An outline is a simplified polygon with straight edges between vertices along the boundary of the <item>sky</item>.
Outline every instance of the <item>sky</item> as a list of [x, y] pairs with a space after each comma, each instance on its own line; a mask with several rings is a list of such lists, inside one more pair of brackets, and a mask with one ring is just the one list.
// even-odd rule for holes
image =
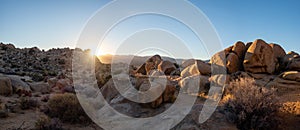
[[[13, 0], [0, 0], [0, 42], [8, 43], [12, 43], [17, 47], [32, 47], [36, 46], [43, 49], [47, 49], [61, 47], [69, 47], [74, 48], [81, 33], [90, 18], [96, 14], [99, 9], [104, 7], [111, 0]], [[208, 18], [218, 34], [224, 48], [234, 44], [236, 41], [251, 42], [258, 38], [263, 39], [269, 43], [278, 43], [287, 51], [292, 51], [300, 52], [299, 44], [300, 34], [300, 1], [296, 0], [232, 0], [188, 0], [205, 14]], [[186, 51], [181, 51], [187, 49], [195, 58], [206, 59], [210, 58], [202, 44], [193, 34], [190, 29], [174, 19], [158, 15], [149, 15], [147, 14], [126, 19], [114, 26], [104, 39], [99, 54], [114, 53], [117, 51], [121, 54], [128, 54], [130, 53], [142, 55], [150, 55], [149, 49], [142, 47], [149, 45], [156, 44], [162, 47], [163, 53], [172, 55], [176, 57], [186, 58], [190, 56]], [[145, 38], [145, 43], [140, 43], [141, 40], [135, 40]], [[112, 10], [112, 15], [118, 11]], [[178, 10], [182, 7], [178, 3]], [[155, 41], [152, 35], [157, 36]], [[163, 43], [158, 41], [166, 40]], [[128, 6], [133, 3], [128, 2]], [[149, 35], [149, 37], [144, 37], [144, 35]], [[155, 51], [151, 53], [161, 53]], [[124, 44], [120, 47], [120, 43]], [[186, 45], [184, 49], [183, 43]]]

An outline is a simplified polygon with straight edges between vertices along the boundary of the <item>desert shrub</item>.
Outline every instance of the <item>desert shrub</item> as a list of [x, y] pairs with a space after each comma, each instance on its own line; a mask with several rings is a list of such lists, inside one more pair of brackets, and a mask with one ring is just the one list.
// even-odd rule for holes
[[235, 81], [231, 82], [229, 86], [226, 90], [226, 95], [230, 95], [225, 104], [224, 105], [224, 111], [226, 116], [228, 120], [236, 124], [238, 129], [246, 130], [251, 129], [270, 129], [277, 128], [278, 124], [278, 118], [277, 114], [279, 106], [277, 103], [276, 97], [273, 90], [266, 89], [266, 88], [255, 85], [255, 80], [250, 78], [240, 78]]
[[35, 129], [38, 130], [63, 130], [62, 124], [60, 120], [58, 118], [54, 118], [52, 119], [47, 116], [43, 115], [45, 116], [41, 116], [35, 123]]
[[80, 104], [75, 94], [67, 93], [63, 94], [57, 94], [50, 98], [49, 102], [48, 100], [49, 111], [48, 115], [51, 117], [55, 117], [60, 119], [64, 122], [75, 123], [86, 123], [90, 121], [88, 117], [83, 109]]
[[41, 74], [37, 73], [33, 73], [29, 75], [32, 77], [32, 80], [37, 82], [40, 81], [44, 80], [44, 76]]
[[31, 108], [36, 108], [38, 105], [38, 101], [35, 99], [28, 97], [21, 97], [20, 100], [20, 106], [22, 110], [25, 110]]

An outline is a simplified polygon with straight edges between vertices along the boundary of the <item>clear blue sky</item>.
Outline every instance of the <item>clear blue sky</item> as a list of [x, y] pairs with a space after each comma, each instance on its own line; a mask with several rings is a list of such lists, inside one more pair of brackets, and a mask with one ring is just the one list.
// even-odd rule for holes
[[[110, 0], [0, 0], [0, 41], [6, 43], [12, 43], [19, 47], [30, 47], [37, 46], [44, 49], [48, 49], [54, 47], [74, 47], [81, 31], [87, 21], [97, 10], [105, 5]], [[268, 42], [273, 42], [281, 44], [287, 51], [295, 50], [294, 51], [300, 52], [299, 44], [300, 40], [300, 0], [212, 0], [189, 0], [205, 13], [212, 23], [217, 31], [225, 47], [229, 46], [239, 40], [246, 42], [252, 41], [258, 38], [262, 38]], [[181, 35], [186, 35], [187, 33], [183, 31]], [[206, 58], [206, 56], [198, 56], [201, 58]], [[193, 42], [188, 46], [193, 46]]]

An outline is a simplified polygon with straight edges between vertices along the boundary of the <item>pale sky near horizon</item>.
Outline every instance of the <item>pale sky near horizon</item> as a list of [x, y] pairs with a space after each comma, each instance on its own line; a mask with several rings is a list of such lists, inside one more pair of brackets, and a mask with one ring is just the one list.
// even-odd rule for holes
[[[61, 47], [75, 47], [78, 38], [84, 26], [92, 15], [100, 8], [107, 4], [111, 0], [28, 0], [24, 1], [20, 0], [0, 0], [0, 16], [1, 20], [0, 27], [0, 42], [11, 43], [18, 47], [31, 47], [36, 46], [43, 49], [47, 49]], [[287, 51], [292, 51], [300, 52], [299, 44], [300, 34], [300, 1], [294, 0], [274, 0], [270, 1], [256, 0], [230, 0], [226, 1], [220, 0], [188, 0], [202, 11], [209, 19], [215, 28], [219, 35], [224, 47], [228, 47], [238, 41], [249, 42], [259, 38], [263, 39], [267, 42], [278, 43]], [[164, 18], [153, 16], [148, 17], [144, 16], [131, 19], [136, 21], [143, 22], [142, 26], [161, 28], [182, 36], [189, 45], [188, 45], [191, 50], [198, 53], [196, 58], [207, 59], [209, 56], [205, 53], [201, 53], [204, 51], [193, 46], [201, 46], [192, 39], [185, 27], [176, 26], [176, 29], [168, 28], [163, 22], [176, 25], [176, 21], [168, 20]], [[106, 46], [102, 53], [110, 53], [111, 50], [116, 49], [114, 46]], [[185, 52], [177, 52], [176, 57], [185, 55]], [[126, 28], [132, 29], [142, 29], [134, 26]], [[130, 45], [127, 50], [128, 51], [136, 45]], [[127, 20], [128, 26], [131, 20]], [[177, 6], [180, 10], [180, 5]], [[125, 21], [124, 26], [127, 26]], [[158, 33], [163, 35], [165, 33]], [[160, 21], [160, 23], [154, 21]]]

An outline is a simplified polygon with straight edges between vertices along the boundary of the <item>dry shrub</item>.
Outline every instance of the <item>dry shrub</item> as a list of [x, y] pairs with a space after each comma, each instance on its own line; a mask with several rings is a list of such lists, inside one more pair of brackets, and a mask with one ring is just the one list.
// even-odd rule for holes
[[28, 97], [21, 97], [20, 102], [20, 106], [22, 110], [26, 110], [31, 108], [35, 108], [39, 106], [38, 101], [35, 99]]
[[83, 109], [80, 104], [75, 94], [67, 93], [64, 94], [57, 94], [50, 98], [49, 102], [48, 100], [49, 111], [48, 115], [51, 117], [55, 117], [60, 119], [64, 122], [75, 123], [84, 123], [91, 122]]
[[35, 129], [38, 130], [63, 130], [62, 124], [60, 120], [58, 118], [54, 118], [52, 119], [47, 116], [41, 116], [35, 123]]
[[236, 124], [238, 129], [246, 130], [251, 129], [273, 129], [278, 127], [278, 116], [277, 114], [279, 106], [277, 102], [276, 97], [274, 90], [270, 90], [266, 88], [255, 85], [255, 80], [250, 78], [241, 78], [230, 83], [228, 88], [226, 88], [226, 92], [228, 99], [224, 105], [225, 114], [228, 120]]

